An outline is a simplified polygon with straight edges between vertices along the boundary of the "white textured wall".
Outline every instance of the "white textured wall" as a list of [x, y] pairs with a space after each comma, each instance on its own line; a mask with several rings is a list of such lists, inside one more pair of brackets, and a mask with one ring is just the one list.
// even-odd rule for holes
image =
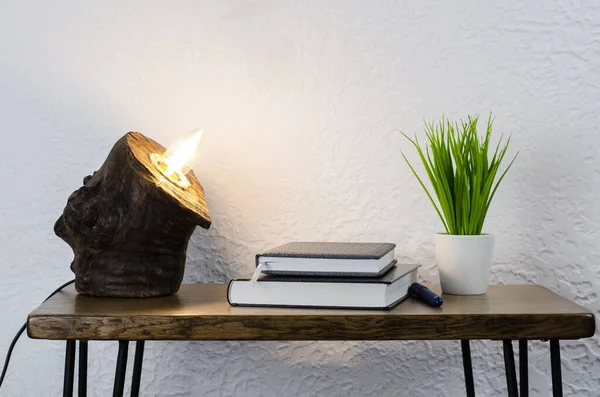
[[[186, 282], [221, 282], [253, 268], [253, 253], [291, 239], [396, 241], [401, 258], [423, 263], [425, 279], [436, 281], [431, 235], [441, 228], [422, 191], [401, 159], [400, 150], [409, 148], [396, 130], [421, 131], [424, 118], [496, 112], [496, 132], [513, 133], [512, 153], [519, 148], [520, 156], [499, 192], [485, 229], [498, 236], [493, 281], [503, 283], [537, 282], [599, 313], [600, 273], [600, 205], [599, 126], [600, 84], [600, 4], [596, 1], [393, 1], [172, 1], [0, 1], [0, 115], [3, 149], [0, 155], [2, 198], [0, 202], [0, 317], [0, 354], [27, 315], [58, 284], [70, 279], [71, 249], [53, 234], [52, 227], [72, 190], [80, 186], [81, 179], [100, 165], [114, 142], [126, 131], [139, 130], [167, 145], [176, 135], [198, 126], [206, 129], [200, 163], [194, 168], [205, 188], [215, 227], [196, 231], [189, 252]], [[264, 342], [148, 343], [142, 394], [150, 396], [458, 396], [464, 391], [458, 342], [373, 343], [302, 343]], [[18, 346], [2, 396], [59, 396], [62, 379], [63, 343], [24, 339]], [[600, 343], [597, 338], [563, 343], [565, 394], [596, 397], [600, 392]], [[506, 386], [498, 342], [478, 342], [474, 354], [476, 386], [480, 395], [502, 395]], [[92, 396], [109, 396], [114, 372], [115, 345], [95, 342], [90, 346]], [[537, 341], [531, 351], [531, 396], [549, 396], [548, 346]]]

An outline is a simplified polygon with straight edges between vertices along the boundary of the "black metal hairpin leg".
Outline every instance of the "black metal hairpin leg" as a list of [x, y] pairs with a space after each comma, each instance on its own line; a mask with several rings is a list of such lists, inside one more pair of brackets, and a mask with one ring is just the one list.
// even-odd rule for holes
[[63, 397], [72, 397], [73, 393], [74, 381], [75, 357], [76, 349], [76, 340], [67, 340], [66, 344], [65, 363], [64, 379], [63, 390]]
[[513, 348], [512, 344], [512, 340], [503, 340], [503, 348], [505, 365], [505, 369], [507, 382], [508, 396], [511, 397], [518, 397], [518, 387], [517, 383], [515, 362]]
[[561, 365], [559, 339], [551, 339], [550, 342], [551, 367], [552, 377], [552, 381], [553, 397], [563, 397], [562, 384]]
[[464, 373], [465, 377], [466, 391], [467, 397], [475, 397], [473, 372], [471, 356], [470, 345], [469, 340], [461, 340], [461, 344], [463, 360]]
[[520, 397], [528, 397], [528, 340], [519, 340], [519, 370], [520, 374], [519, 378], [520, 392]]
[[136, 341], [136, 348], [135, 352], [134, 365], [132, 379], [131, 393], [131, 397], [138, 397], [139, 395], [142, 368], [144, 349], [145, 341]]
[[78, 380], [78, 397], [87, 397], [87, 377], [88, 355], [88, 341], [82, 340], [79, 343], [79, 357]]
[[119, 341], [118, 359], [117, 360], [115, 378], [113, 392], [113, 397], [122, 397], [124, 392], [124, 387], [126, 371], [127, 360], [128, 350], [128, 345], [129, 341]]

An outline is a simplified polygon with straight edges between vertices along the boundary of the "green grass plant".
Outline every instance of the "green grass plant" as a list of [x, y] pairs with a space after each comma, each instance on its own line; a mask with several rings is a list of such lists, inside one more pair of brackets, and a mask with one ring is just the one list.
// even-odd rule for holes
[[[433, 191], [433, 196], [403, 152], [403, 157], [426, 193], [442, 222], [447, 234], [456, 235], [480, 235], [492, 200], [500, 183], [516, 159], [518, 152], [503, 172], [499, 174], [500, 166], [504, 158], [511, 138], [504, 140], [502, 135], [495, 147], [491, 143], [493, 119], [490, 113], [484, 135], [480, 138], [477, 132], [478, 116], [473, 117], [469, 116], [466, 121], [453, 122], [444, 118], [437, 122], [433, 121], [425, 121], [425, 134], [428, 142], [423, 146], [415, 135], [413, 139], [403, 132], [402, 133], [414, 146], [423, 164]], [[434, 194], [438, 203], [433, 199]], [[489, 157], [492, 149], [493, 155]]]

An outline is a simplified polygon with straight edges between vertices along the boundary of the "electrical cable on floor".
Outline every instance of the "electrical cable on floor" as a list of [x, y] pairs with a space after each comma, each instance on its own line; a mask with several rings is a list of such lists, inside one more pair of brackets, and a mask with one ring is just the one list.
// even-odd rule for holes
[[[8, 350], [4, 364], [2, 372], [0, 376], [0, 389], [2, 385], [8, 368], [8, 367], [11, 356], [16, 343], [25, 330], [28, 323], [25, 323], [16, 334], [11, 343]], [[53, 296], [67, 286], [74, 283], [76, 280], [72, 280], [60, 286], [45, 299], [44, 302], [51, 298]]]

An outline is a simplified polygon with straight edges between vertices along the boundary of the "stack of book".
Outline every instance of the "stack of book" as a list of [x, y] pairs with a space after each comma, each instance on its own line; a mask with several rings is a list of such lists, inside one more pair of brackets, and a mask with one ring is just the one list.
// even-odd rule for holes
[[416, 281], [418, 265], [406, 264], [398, 264], [394, 257], [395, 245], [390, 243], [343, 243], [321, 242], [293, 242], [256, 255], [256, 270], [253, 274], [230, 281], [227, 294], [229, 303], [234, 306], [316, 307], [323, 308], [390, 309], [408, 297], [410, 285]]

